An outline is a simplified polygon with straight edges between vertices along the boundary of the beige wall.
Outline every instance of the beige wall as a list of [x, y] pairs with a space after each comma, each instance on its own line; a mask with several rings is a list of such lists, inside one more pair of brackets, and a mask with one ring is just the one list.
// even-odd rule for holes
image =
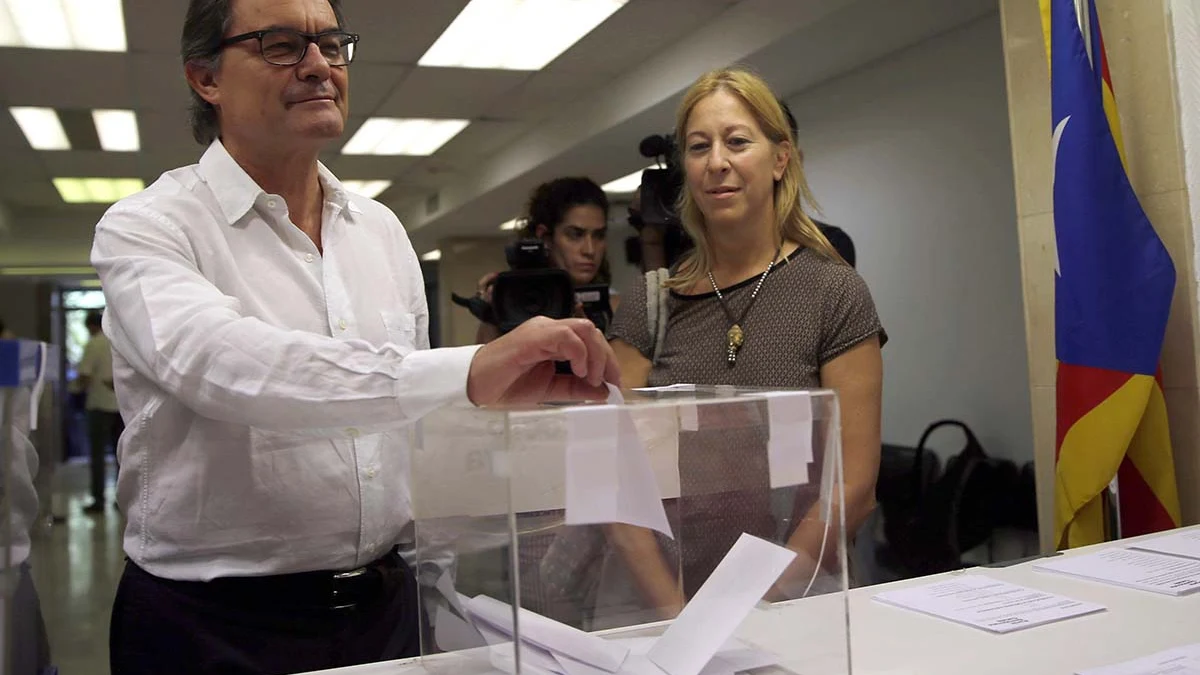
[[449, 295], [453, 292], [465, 297], [475, 293], [478, 281], [485, 274], [507, 269], [503, 248], [512, 239], [507, 237], [489, 237], [484, 238], [453, 238], [441, 240], [439, 248], [443, 254], [438, 266], [438, 294], [441, 345], [447, 347], [474, 344], [478, 322], [467, 310], [452, 303]]
[[[1200, 391], [1197, 377], [1195, 320], [1197, 303], [1192, 230], [1184, 172], [1169, 35], [1171, 27], [1164, 3], [1151, 1], [1097, 0], [1123, 132], [1132, 183], [1146, 211], [1175, 262], [1178, 280], [1161, 361], [1185, 523], [1200, 523]], [[1054, 239], [1052, 215], [1049, 76], [1038, 6], [1034, 0], [1000, 0], [1007, 75], [1029, 360], [1042, 549], [1053, 549], [1053, 479], [1055, 442]]]

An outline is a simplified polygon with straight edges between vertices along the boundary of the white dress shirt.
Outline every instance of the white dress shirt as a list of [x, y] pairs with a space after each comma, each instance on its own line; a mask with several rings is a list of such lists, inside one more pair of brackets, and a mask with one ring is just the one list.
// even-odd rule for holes
[[466, 403], [466, 379], [476, 347], [428, 350], [428, 307], [417, 257], [396, 215], [376, 201], [348, 193], [327, 169], [319, 167], [324, 199], [321, 237], [324, 254], [289, 219], [286, 201], [261, 190], [217, 140], [197, 164], [168, 172], [143, 192], [116, 203], [97, 224], [92, 254], [107, 300], [103, 327], [113, 347], [116, 388], [127, 429], [121, 440], [118, 500], [127, 518], [124, 551], [139, 566], [160, 577], [189, 580], [354, 568], [377, 558], [393, 546], [411, 517], [408, 483], [412, 422], [441, 405]]

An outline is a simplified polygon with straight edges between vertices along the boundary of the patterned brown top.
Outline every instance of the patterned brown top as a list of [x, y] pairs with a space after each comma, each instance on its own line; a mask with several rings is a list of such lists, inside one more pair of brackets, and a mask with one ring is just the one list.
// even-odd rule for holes
[[[853, 268], [829, 260], [808, 249], [799, 248], [769, 273], [744, 323], [745, 341], [732, 368], [726, 362], [727, 331], [731, 325], [715, 293], [685, 295], [672, 291], [668, 299], [669, 318], [659, 360], [649, 374], [649, 386], [661, 386], [678, 383], [790, 388], [820, 388], [819, 367], [873, 335], [879, 335], [883, 344], [887, 339], [866, 284]], [[647, 331], [645, 279], [625, 294], [608, 336], [626, 341], [650, 359], [653, 352], [653, 338]], [[733, 315], [740, 316], [758, 279], [754, 277], [722, 291]]]
[[[868, 288], [854, 269], [801, 247], [770, 272], [742, 325], [746, 338], [733, 367], [726, 360], [727, 336], [730, 322], [715, 293], [688, 295], [672, 292], [668, 299], [668, 323], [659, 359], [650, 372], [648, 385], [659, 386], [680, 383], [789, 388], [820, 388], [820, 367], [873, 335], [878, 335], [882, 344], [887, 341]], [[689, 598], [704, 581], [743, 531], [781, 544], [790, 534], [772, 502], [764, 432], [765, 406], [761, 402], [747, 403], [745, 409], [700, 407], [698, 432], [681, 432], [679, 441], [681, 493], [678, 503], [679, 535], [675, 543], [662, 542], [668, 559], [679, 555], [685, 593]], [[646, 289], [644, 280], [624, 298], [613, 323], [609, 337], [622, 339], [651, 359], [654, 344], [646, 323]], [[740, 316], [758, 281], [757, 276], [722, 291], [734, 316]], [[819, 476], [792, 495], [793, 522], [817, 500]]]

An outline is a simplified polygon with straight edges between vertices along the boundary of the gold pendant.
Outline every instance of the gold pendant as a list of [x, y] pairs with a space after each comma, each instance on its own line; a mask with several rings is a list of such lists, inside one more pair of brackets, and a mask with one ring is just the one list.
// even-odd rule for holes
[[726, 335], [730, 341], [730, 354], [731, 358], [735, 354], [742, 348], [742, 344], [745, 340], [745, 336], [740, 325], [734, 323]]

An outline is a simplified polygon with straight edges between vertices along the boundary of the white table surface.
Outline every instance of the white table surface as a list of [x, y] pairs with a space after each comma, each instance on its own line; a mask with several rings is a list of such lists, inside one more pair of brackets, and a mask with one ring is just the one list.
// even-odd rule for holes
[[[1001, 580], [1104, 605], [1107, 611], [1003, 635], [999, 635], [876, 602], [871, 597], [880, 592], [927, 583], [949, 575], [938, 575], [855, 589], [849, 593], [851, 648], [854, 675], [1070, 675], [1078, 670], [1126, 661], [1174, 647], [1200, 642], [1200, 593], [1176, 597], [1112, 586], [1033, 570], [1033, 561], [1004, 568], [975, 568], [950, 574], [984, 574]], [[756, 611], [739, 629], [739, 638], [784, 655], [800, 641], [820, 645], [826, 638], [835, 644], [840, 630], [828, 617], [839, 617], [840, 594], [781, 604], [768, 611]], [[320, 675], [425, 675], [428, 671], [415, 659], [324, 671]], [[1130, 543], [1126, 540], [1063, 553], [1070, 556]], [[801, 675], [826, 675], [807, 668]], [[832, 662], [837, 662], [836, 644], [831, 648]], [[830, 671], [843, 675], [845, 670]]]

